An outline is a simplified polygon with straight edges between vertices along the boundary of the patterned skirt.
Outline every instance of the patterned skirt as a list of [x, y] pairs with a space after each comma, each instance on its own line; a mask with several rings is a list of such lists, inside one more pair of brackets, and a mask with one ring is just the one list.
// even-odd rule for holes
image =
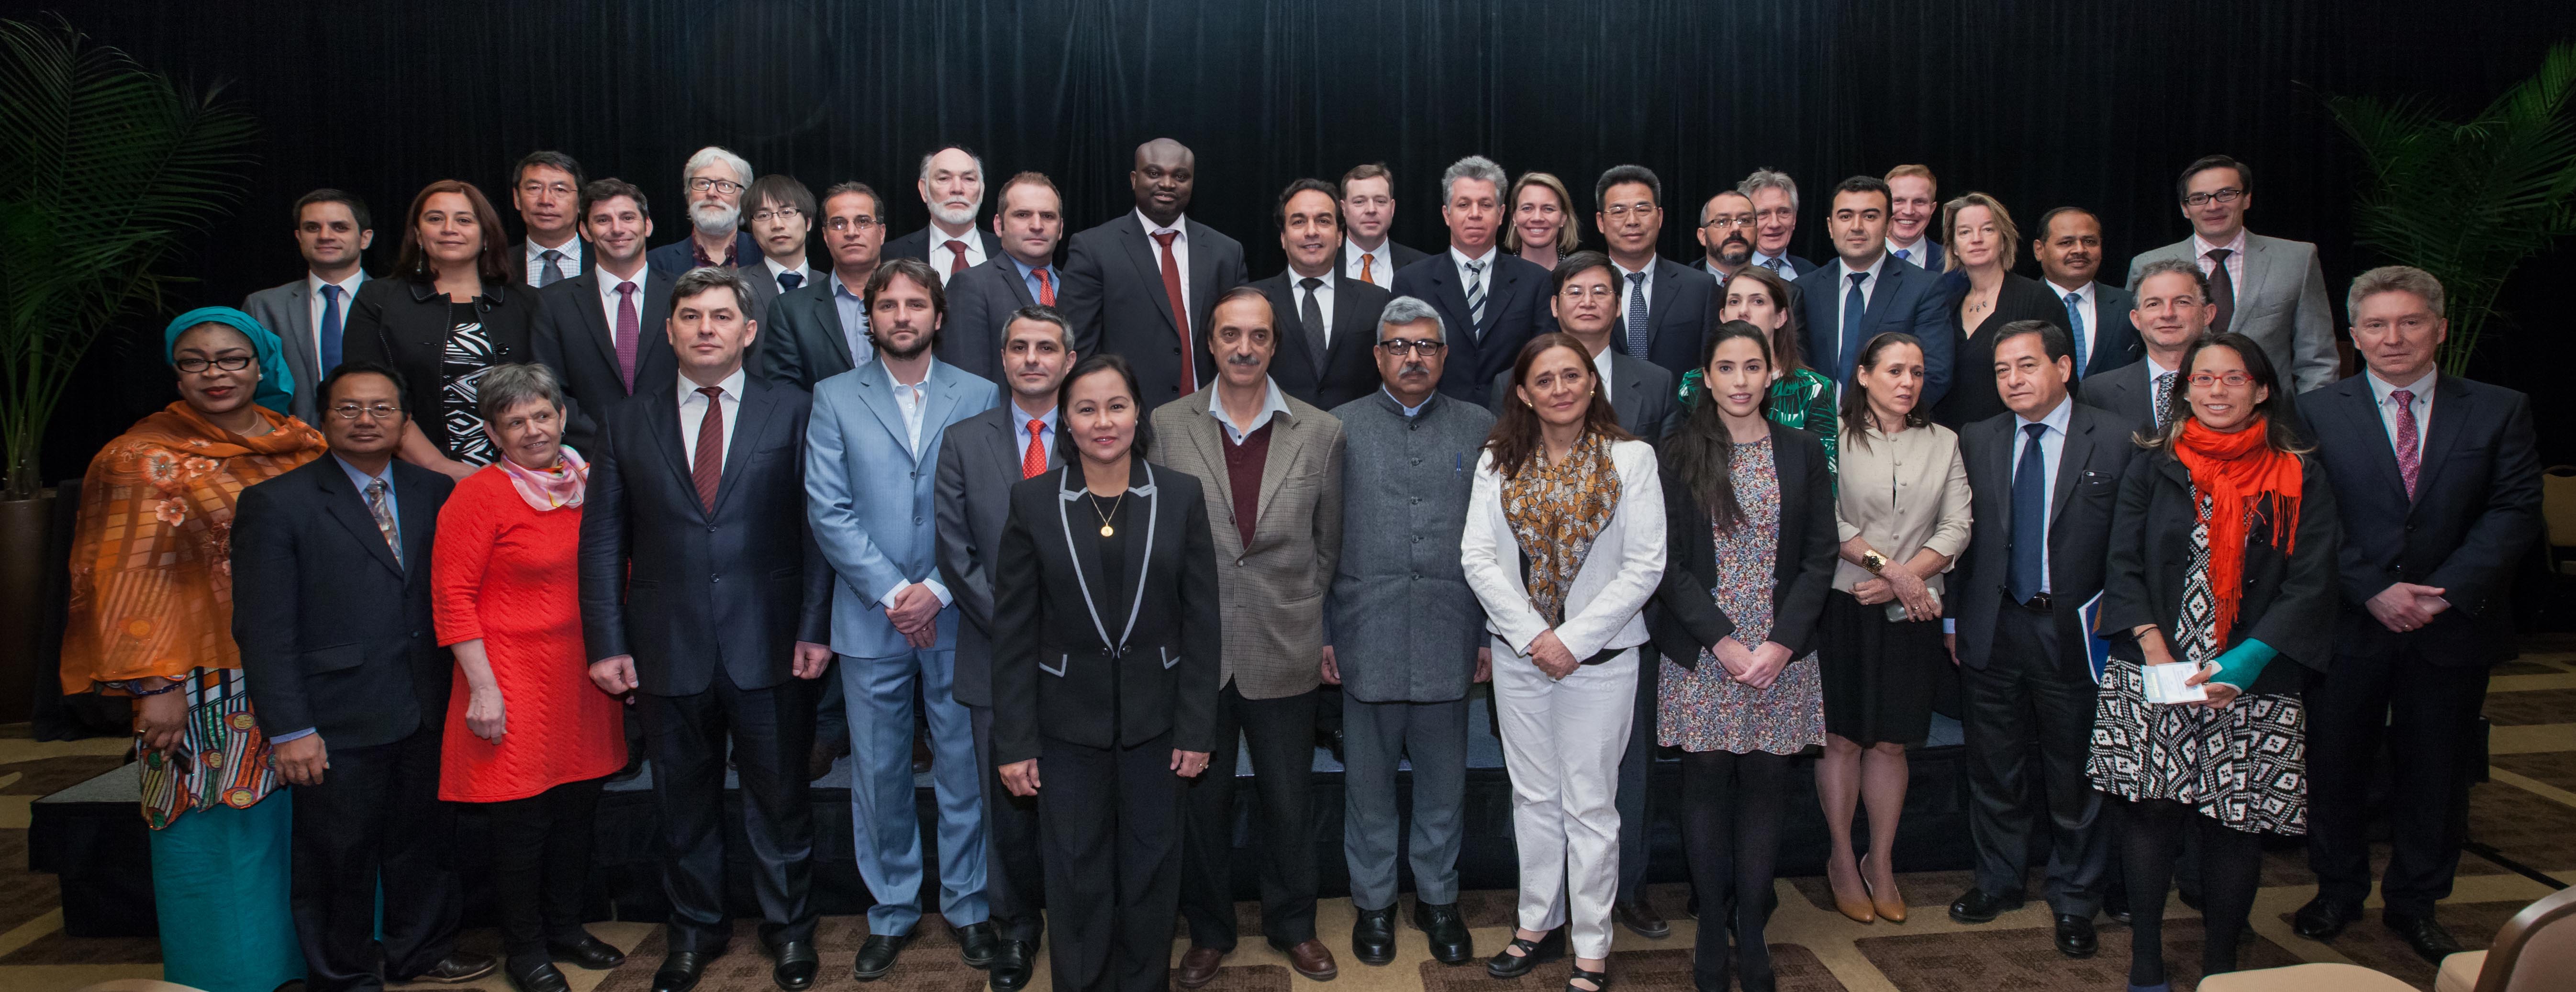
[[243, 674], [239, 669], [199, 668], [184, 678], [188, 711], [183, 737], [176, 753], [143, 752], [140, 764], [143, 815], [151, 829], [164, 829], [189, 810], [222, 807], [246, 809], [258, 804], [281, 784], [270, 762], [270, 747], [253, 714]]
[[2236, 830], [2301, 836], [2306, 831], [2305, 718], [2302, 702], [2295, 694], [2243, 694], [2225, 710], [2185, 705], [2148, 704], [2140, 665], [2116, 658], [2107, 663], [2100, 689], [2087, 772], [2097, 790], [2132, 801], [2164, 799], [2182, 803]]

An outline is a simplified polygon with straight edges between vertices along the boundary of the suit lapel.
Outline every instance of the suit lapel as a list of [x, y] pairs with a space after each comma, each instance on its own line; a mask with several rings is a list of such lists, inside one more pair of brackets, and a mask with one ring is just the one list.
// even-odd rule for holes
[[2431, 423], [2426, 430], [2415, 492], [2417, 500], [2427, 491], [2451, 452], [2457, 447], [2472, 402], [2466, 392], [2457, 385], [2457, 381], [2446, 376], [2437, 378]]
[[[696, 505], [692, 467], [684, 444], [675, 386], [659, 389], [646, 400], [653, 405], [649, 409], [655, 446], [661, 451], [672, 472], [691, 493], [690, 505]], [[697, 425], [689, 424], [686, 429], [695, 430]], [[705, 516], [712, 517], [711, 510]]]
[[910, 451], [907, 425], [899, 406], [891, 394], [895, 386], [881, 362], [872, 362], [857, 371], [858, 394], [864, 406], [873, 413], [900, 450]]
[[1124, 583], [1118, 603], [1119, 614], [1111, 619], [1122, 641], [1129, 631], [1128, 622], [1138, 611], [1150, 565], [1150, 538], [1160, 534], [1159, 487], [1152, 481], [1150, 468], [1138, 459], [1132, 469], [1146, 477], [1140, 480], [1131, 478], [1128, 497], [1143, 499], [1142, 514], [1131, 516], [1130, 520], [1147, 521], [1145, 531], [1129, 534], [1124, 542], [1125, 560]]
[[[1216, 416], [1205, 412], [1201, 406], [1190, 407], [1191, 425], [1186, 433], [1200, 456], [1202, 464], [1210, 466], [1210, 475], [1202, 480], [1216, 490], [1221, 504], [1227, 508], [1225, 526], [1216, 529], [1223, 531], [1216, 539], [1221, 546], [1229, 535], [1239, 540], [1239, 528], [1232, 514], [1231, 474], [1226, 470], [1227, 439], [1225, 426], [1217, 421]], [[1191, 394], [1191, 398], [1204, 401], [1207, 397], [1207, 389]]]
[[[2345, 380], [2330, 388], [2342, 390], [2345, 394], [2337, 405], [2351, 422], [2349, 429], [2362, 432], [2361, 436], [2373, 439], [2373, 443], [2366, 445], [2377, 477], [2384, 480], [2384, 495], [2397, 507], [2408, 507], [2409, 503], [2392, 441], [2380, 416], [2375, 396], [2365, 373]], [[2419, 489], [2424, 474], [2419, 464]], [[2437, 386], [2436, 403], [2443, 399]], [[2426, 455], [2432, 454], [2428, 444]]]
[[1484, 321], [1478, 325], [1477, 332], [1480, 339], [1485, 333], [1498, 324], [1503, 302], [1518, 283], [1519, 273], [1512, 268], [1503, 264], [1504, 254], [1498, 248], [1488, 256], [1488, 273], [1486, 279], [1489, 288]]
[[758, 450], [761, 438], [774, 418], [775, 397], [773, 389], [758, 377], [746, 377], [744, 391], [737, 413], [739, 418], [725, 452], [716, 505], [709, 508], [709, 518], [713, 519], [739, 487], [747, 465], [752, 459], [748, 453]]
[[1068, 468], [1058, 469], [1059, 481], [1055, 496], [1059, 518], [1075, 574], [1097, 633], [1102, 637], [1105, 646], [1114, 646], [1113, 620], [1120, 619], [1103, 610], [1115, 611], [1126, 604], [1109, 602], [1115, 591], [1101, 587], [1098, 580], [1104, 579], [1096, 567], [1101, 551], [1096, 521], [1096, 509], [1092, 507], [1078, 473]]
[[2083, 469], [2089, 463], [2095, 441], [2093, 437], [2094, 426], [2091, 419], [2077, 416], [2077, 411], [2070, 410], [2069, 429], [2061, 451], [2061, 460], [2054, 483], [2051, 503], [2048, 511], [2050, 532], [2054, 533], [2056, 525], [2070, 502]]
[[1276, 497], [1306, 440], [1308, 428], [1304, 418], [1292, 412], [1285, 417], [1276, 416], [1270, 421], [1271, 443], [1265, 458], [1256, 504], [1255, 535], [1259, 536], [1260, 520], [1276, 502]]
[[1645, 359], [1631, 357], [1613, 350], [1611, 354], [1614, 411], [1623, 426], [1633, 425], [1630, 432], [1642, 435], [1646, 425], [1641, 422], [1646, 404], [1645, 388], [1637, 365]]
[[[355, 487], [338, 461], [327, 456], [328, 470], [317, 473], [317, 484], [324, 494], [329, 513], [342, 524], [359, 544], [382, 565], [399, 576], [403, 574], [403, 567], [395, 558], [391, 547], [376, 524], [362, 492]], [[404, 529], [406, 545], [412, 528], [409, 521], [398, 517], [398, 525]], [[394, 498], [400, 502], [404, 494], [397, 491]], [[426, 502], [424, 496], [415, 502]]]
[[[1467, 320], [1469, 313], [1460, 277], [1454, 264], [1433, 267], [1430, 276], [1433, 286], [1434, 301], [1446, 314], [1450, 328], [1468, 328], [1473, 326]], [[1472, 344], [1481, 340], [1481, 328], [1470, 332], [1467, 343]]]
[[[1192, 309], [1210, 309], [1217, 294], [1228, 288], [1217, 285], [1211, 230], [1195, 221], [1185, 217], [1182, 225], [1188, 240], [1189, 256], [1186, 275], [1189, 288], [1188, 298], [1199, 302]], [[1197, 328], [1193, 328], [1193, 338], [1205, 337]]]
[[[397, 479], [396, 510], [400, 540], [403, 546], [402, 562], [407, 575], [425, 577], [432, 557], [435, 514], [419, 484]], [[401, 474], [399, 465], [389, 465], [387, 475], [389, 479]]]
[[2247, 232], [2242, 280], [2243, 285], [2234, 287], [2234, 303], [2230, 318], [2230, 326], [2221, 330], [2234, 330], [2245, 321], [2241, 319], [2250, 309], [2271, 274], [2272, 265], [2269, 256], [2270, 240]]
[[[609, 368], [613, 370], [618, 367], [613, 330], [608, 324], [605, 312], [600, 304], [602, 288], [595, 270], [588, 270], [573, 280], [586, 290], [576, 306], [582, 315], [582, 322]], [[641, 334], [642, 316], [649, 303], [637, 298], [639, 338], [637, 343], [639, 382], [644, 349]]]
[[[1162, 284], [1159, 246], [1143, 226], [1143, 222], [1132, 213], [1125, 220], [1125, 228], [1132, 235], [1120, 239], [1129, 246], [1128, 255], [1146, 284], [1159, 290]], [[1166, 317], [1168, 327], [1177, 331], [1181, 318], [1173, 313], [1168, 293], [1156, 291], [1148, 293], [1161, 313]]]

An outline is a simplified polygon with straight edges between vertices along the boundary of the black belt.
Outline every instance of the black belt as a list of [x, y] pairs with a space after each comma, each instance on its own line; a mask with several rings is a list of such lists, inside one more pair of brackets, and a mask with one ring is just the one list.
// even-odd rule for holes
[[1609, 662], [1621, 653], [1631, 649], [1629, 648], [1605, 648], [1592, 656], [1580, 662], [1581, 665], [1597, 665]]
[[2050, 613], [2053, 609], [2052, 599], [2049, 593], [2041, 592], [2018, 605], [2029, 611], [2036, 613]]

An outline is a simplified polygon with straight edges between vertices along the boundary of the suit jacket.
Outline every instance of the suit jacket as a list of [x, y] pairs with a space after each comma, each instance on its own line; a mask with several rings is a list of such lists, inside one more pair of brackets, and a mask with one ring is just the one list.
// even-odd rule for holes
[[[2096, 324], [2092, 329], [2092, 342], [2085, 366], [2079, 372], [2079, 379], [2142, 361], [2146, 355], [2142, 337], [2129, 316], [2135, 309], [2135, 295], [2126, 289], [2098, 281], [2094, 283]], [[2058, 298], [2062, 308], [2064, 292], [2054, 285], [2043, 280], [2041, 285]]]
[[[390, 278], [365, 282], [356, 296], [352, 312], [344, 326], [343, 362], [375, 361], [394, 367], [405, 379], [408, 407], [426, 438], [451, 456], [457, 449], [441, 409], [443, 356], [452, 332], [451, 301], [432, 286], [406, 278]], [[535, 291], [514, 283], [505, 285], [487, 284], [474, 302], [490, 347], [487, 365], [532, 361], [531, 337], [537, 302]]]
[[[2228, 325], [2211, 330], [2243, 333], [2263, 348], [2283, 381], [2295, 383], [2294, 393], [2321, 388], [2336, 377], [2340, 364], [2331, 310], [2315, 244], [2246, 233], [2240, 285], [2233, 286], [2234, 307]], [[2151, 262], [2168, 259], [2193, 261], [2194, 240], [2190, 237], [2133, 257], [2126, 286], [2134, 293], [2142, 269]]]
[[1916, 406], [1928, 412], [1936, 406], [1954, 380], [1955, 335], [1951, 329], [1951, 307], [1938, 275], [1889, 258], [1885, 259], [1858, 328], [1848, 336], [1842, 332], [1841, 311], [1849, 286], [1838, 264], [1815, 269], [1796, 280], [1805, 332], [1804, 355], [1809, 365], [1846, 387], [1852, 382], [1859, 353], [1868, 341], [1882, 333], [1902, 331], [1922, 341], [1927, 379]]
[[438, 512], [455, 485], [447, 476], [396, 460], [389, 470], [403, 552], [398, 561], [338, 459], [326, 456], [242, 492], [233, 525], [230, 560], [235, 592], [232, 626], [258, 722], [269, 737], [314, 729], [331, 749], [392, 744], [445, 717], [451, 681], [451, 655], [437, 643], [432, 611], [431, 562]]
[[[692, 238], [685, 235], [677, 241], [647, 251], [647, 262], [652, 271], [676, 277], [697, 267]], [[735, 238], [734, 255], [737, 266], [757, 265], [763, 255], [757, 243], [748, 230], [738, 230]]]
[[[997, 394], [992, 383], [934, 360], [924, 382], [918, 449], [909, 442], [905, 416], [896, 402], [893, 379], [882, 362], [874, 362], [816, 385], [807, 431], [805, 485], [807, 513], [814, 538], [839, 580], [832, 585], [832, 647], [837, 654], [870, 659], [907, 655], [913, 650], [885, 614], [882, 599], [904, 584], [927, 581], [944, 586], [937, 571], [934, 491], [940, 444], [948, 425], [993, 408]], [[954, 650], [958, 617], [954, 602], [939, 613], [937, 650]]]
[[1377, 320], [1391, 296], [1386, 290], [1357, 279], [1336, 275], [1333, 281], [1333, 312], [1329, 322], [1329, 347], [1325, 355], [1317, 356], [1302, 325], [1293, 271], [1252, 283], [1270, 299], [1279, 343], [1270, 368], [1273, 379], [1286, 394], [1321, 409], [1331, 409], [1381, 388], [1373, 350], [1379, 335]]
[[669, 388], [638, 396], [604, 416], [601, 449], [592, 455], [581, 530], [579, 594], [588, 661], [632, 654], [641, 692], [663, 697], [707, 692], [719, 665], [737, 688], [757, 691], [789, 680], [794, 643], [829, 641], [831, 569], [806, 526], [803, 452], [811, 399], [805, 393], [746, 377], [713, 508], [701, 505], [682, 438], [675, 382]]
[[[508, 250], [510, 258], [521, 283], [532, 289], [541, 288], [534, 282], [526, 279], [528, 266], [527, 241], [523, 238], [511, 244]], [[591, 247], [586, 239], [577, 236], [572, 243], [572, 251], [576, 264], [576, 271], [586, 273], [595, 269]]]
[[1488, 256], [1494, 267], [1486, 275], [1487, 290], [1483, 322], [1472, 324], [1455, 258], [1445, 250], [1398, 270], [1390, 293], [1395, 296], [1412, 296], [1428, 302], [1441, 313], [1446, 330], [1447, 356], [1439, 391], [1475, 405], [1487, 405], [1489, 385], [1497, 373], [1509, 373], [1522, 346], [1535, 335], [1557, 331], [1557, 325], [1548, 304], [1551, 293], [1549, 271], [1498, 248]]
[[[737, 272], [750, 291], [747, 308], [752, 319], [760, 322], [761, 336], [766, 337], [768, 330], [768, 309], [782, 295], [778, 282], [764, 262], [755, 262], [737, 268]], [[829, 267], [815, 268], [809, 262], [806, 272], [806, 284], [829, 279]]]
[[1188, 341], [1185, 348], [1161, 274], [1160, 249], [1132, 210], [1072, 236], [1058, 301], [1075, 335], [1076, 349], [1082, 356], [1113, 352], [1126, 357], [1136, 372], [1143, 407], [1154, 408], [1194, 391], [1184, 370], [1194, 370], [1194, 380], [1201, 388], [1215, 381], [1214, 361], [1206, 343], [1207, 320], [1219, 293], [1248, 281], [1240, 243], [1190, 217], [1182, 221], [1187, 240]]
[[[1719, 308], [1714, 299], [1717, 282], [1704, 271], [1659, 256], [1655, 257], [1648, 302], [1650, 331], [1647, 354], [1630, 356], [1645, 359], [1666, 370], [1676, 383], [1683, 374], [1701, 366], [1700, 348]], [[1611, 335], [1612, 347], [1625, 353], [1629, 344], [1625, 312], [1623, 308]], [[1624, 300], [1625, 287], [1619, 287]]]
[[[1003, 378], [1000, 350], [1011, 315], [1021, 308], [1037, 304], [1013, 259], [998, 251], [988, 261], [954, 277], [944, 288], [947, 312], [935, 346], [939, 360], [997, 383]], [[1061, 267], [1049, 275], [1057, 281], [1061, 303]]]
[[[2102, 551], [2111, 541], [2120, 482], [2140, 449], [2133, 443], [2130, 426], [2113, 414], [2075, 403], [2053, 481], [2046, 533], [2051, 616], [2069, 681], [2090, 681], [2085, 632], [2080, 623], [2080, 608], [2103, 588], [2106, 561]], [[2008, 412], [1967, 426], [1961, 433], [1961, 447], [1973, 494], [1972, 517], [1979, 522], [1946, 587], [1951, 604], [1944, 614], [1956, 617], [1957, 655], [1962, 664], [1983, 670], [1993, 654], [1997, 614], [2014, 605], [2006, 591], [2012, 548], [2014, 445], [2023, 421]]]
[[[240, 308], [282, 338], [282, 357], [295, 381], [290, 414], [311, 424], [319, 425], [316, 391], [323, 375], [331, 370], [319, 368], [318, 342], [311, 307], [309, 273], [290, 282], [249, 294]], [[355, 301], [354, 296], [342, 301], [342, 326], [344, 335]], [[361, 288], [373, 278], [360, 272]]]
[[[1650, 443], [1657, 443], [1680, 426], [1688, 412], [1678, 402], [1674, 376], [1658, 365], [1611, 351], [1611, 402], [1621, 428]], [[1507, 367], [1493, 379], [1488, 389], [1487, 410], [1499, 417], [1508, 404], [1517, 401], [1512, 380], [1513, 370]]]
[[[2296, 531], [2286, 556], [2273, 539], [2275, 510], [2266, 504], [2262, 519], [2249, 529], [2242, 570], [2244, 583], [2235, 630], [2220, 633], [2221, 651], [2257, 638], [2280, 653], [2247, 690], [2260, 693], [2297, 692], [2304, 688], [2306, 670], [2326, 671], [2333, 642], [2340, 526], [2334, 491], [2314, 457], [2302, 455], [2303, 483]], [[2157, 450], [2137, 456], [2122, 479], [2105, 558], [2105, 576], [2098, 626], [2112, 642], [2115, 655], [2136, 663], [2143, 655], [2130, 631], [2147, 623], [2162, 627], [2177, 661], [2184, 660], [2176, 638], [2197, 511], [2187, 470], [2169, 451]]]
[[1175, 750], [1213, 751], [1222, 625], [1210, 522], [1197, 478], [1139, 460], [1126, 498], [1140, 501], [1124, 535], [1123, 583], [1115, 589], [1103, 587], [1098, 529], [1072, 515], [1092, 511], [1068, 505], [1085, 498], [1079, 472], [1068, 466], [1013, 485], [994, 578], [993, 761], [1002, 764], [1039, 757], [1041, 736], [1093, 748], [1142, 744], [1168, 732]]
[[1209, 411], [1213, 385], [1153, 411], [1153, 462], [1200, 479], [1215, 549], [1224, 636], [1217, 688], [1234, 683], [1246, 699], [1272, 699], [1313, 691], [1320, 683], [1323, 608], [1342, 546], [1342, 477], [1345, 442], [1340, 424], [1327, 413], [1292, 397], [1285, 399], [1290, 412], [1269, 421], [1271, 436], [1256, 501], [1258, 518], [1249, 545], [1241, 537], [1225, 456], [1230, 443], [1220, 422]]
[[[1373, 272], [1378, 286], [1388, 289], [1396, 272], [1427, 257], [1428, 253], [1394, 241], [1390, 237], [1384, 244], [1385, 254], [1389, 262], [1388, 268], [1381, 272]], [[1336, 270], [1338, 274], [1349, 275], [1348, 266], [1355, 256], [1346, 236], [1343, 247], [1336, 256]]]
[[[934, 229], [926, 224], [924, 227], [885, 243], [882, 258], [908, 257], [930, 262], [932, 253]], [[988, 228], [970, 225], [973, 235], [980, 244], [987, 262], [1005, 258], [999, 240]], [[946, 265], [933, 265], [934, 269], [945, 272]], [[942, 235], [937, 241], [943, 243], [948, 239]]]
[[[536, 292], [538, 308], [529, 346], [533, 359], [554, 371], [563, 385], [567, 400], [565, 442], [587, 455], [600, 441], [600, 420], [631, 395], [619, 367], [612, 329], [602, 305], [600, 273], [594, 268]], [[676, 387], [677, 360], [665, 330], [674, 277], [648, 268], [636, 278], [642, 287], [638, 298], [635, 390], [668, 392]]]
[[2134, 432], [2151, 432], [2154, 428], [2154, 408], [2159, 401], [2149, 377], [2149, 370], [2142, 353], [2139, 361], [2114, 369], [2089, 375], [2075, 384], [2073, 390], [2080, 404], [2090, 406], [2113, 414], [2122, 429]]
[[[2436, 383], [2413, 497], [2409, 499], [2367, 373], [2343, 379], [2305, 397], [2303, 408], [2317, 445], [2313, 458], [2331, 479], [2344, 528], [2339, 563], [2341, 614], [2334, 650], [2342, 654], [2377, 657], [2411, 646], [2434, 665], [2483, 665], [2514, 656], [2509, 599], [2513, 570], [2540, 535], [2541, 476], [2528, 397], [2518, 392], [2445, 374]], [[2418, 631], [2391, 632], [2368, 613], [2365, 603], [2400, 580], [2443, 589], [2451, 607]]]
[[[1012, 488], [1022, 480], [1023, 453], [1019, 431], [1023, 415], [1005, 399], [993, 407], [950, 425], [941, 439], [935, 475], [936, 553], [942, 582], [951, 592], [957, 617], [953, 696], [966, 706], [994, 706], [991, 675], [995, 636], [994, 581], [1001, 568], [1000, 545], [1009, 514]], [[1049, 444], [1047, 469], [1062, 467], [1061, 455]]]
[[[1749, 648], [1769, 640], [1790, 648], [1792, 659], [1806, 657], [1815, 648], [1818, 619], [1834, 576], [1838, 533], [1834, 525], [1833, 479], [1821, 441], [1810, 433], [1776, 424], [1769, 425], [1773, 463], [1780, 487], [1780, 510], [1771, 576], [1772, 624]], [[1709, 594], [1719, 584], [1711, 514], [1675, 471], [1670, 448], [1660, 453], [1659, 468], [1668, 526], [1666, 570], [1647, 614], [1648, 625], [1659, 654], [1685, 669], [1694, 669], [1704, 650], [1737, 632], [1737, 625]]]
[[[1937, 241], [1931, 237], [1928, 232], [1911, 247], [1914, 257], [1908, 262], [1928, 272], [1939, 273], [1943, 271], [1946, 249]], [[1893, 256], [1892, 248], [1889, 255]]]
[[854, 368], [851, 347], [842, 323], [829, 275], [818, 271], [816, 280], [778, 297], [768, 307], [770, 318], [759, 330], [752, 355], [746, 356], [746, 366], [754, 368], [755, 375], [776, 384], [810, 392], [819, 382]]

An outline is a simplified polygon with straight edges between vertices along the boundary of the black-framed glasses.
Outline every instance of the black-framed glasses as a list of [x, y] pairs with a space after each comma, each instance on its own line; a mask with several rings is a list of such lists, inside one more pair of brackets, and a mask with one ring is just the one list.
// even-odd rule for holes
[[403, 413], [397, 404], [381, 403], [363, 406], [355, 403], [341, 403], [330, 408], [330, 412], [341, 419], [353, 421], [360, 419], [363, 414], [378, 420], [389, 420]]
[[1445, 349], [1445, 342], [1437, 339], [1388, 339], [1379, 341], [1375, 346], [1391, 356], [1400, 356], [1411, 353], [1427, 357], [1440, 355]]
[[2184, 204], [2195, 207], [2204, 206], [2214, 201], [2220, 203], [2231, 203], [2245, 194], [2240, 188], [2229, 187], [2210, 192], [2197, 192], [2186, 195], [2181, 199]]
[[793, 223], [801, 217], [801, 211], [793, 207], [783, 207], [772, 209], [765, 209], [753, 212], [751, 219], [755, 222], [765, 222], [774, 219], [782, 222]]
[[744, 184], [730, 180], [707, 177], [694, 177], [689, 180], [687, 184], [689, 190], [696, 192], [718, 191], [728, 194], [737, 194], [746, 188]]
[[239, 371], [249, 367], [255, 361], [252, 356], [235, 354], [209, 359], [198, 357], [189, 357], [177, 359], [173, 363], [179, 372], [189, 374], [203, 373], [210, 367], [224, 371]]

